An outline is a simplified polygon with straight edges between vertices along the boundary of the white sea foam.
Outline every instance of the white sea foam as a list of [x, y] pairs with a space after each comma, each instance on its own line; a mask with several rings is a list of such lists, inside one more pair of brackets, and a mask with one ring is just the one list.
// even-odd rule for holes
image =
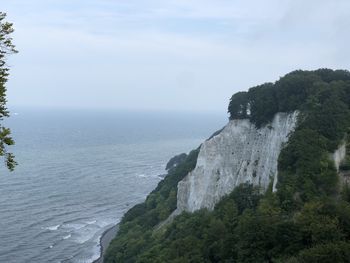
[[63, 241], [64, 240], [68, 239], [73, 235], [69, 234], [68, 235], [63, 237]]
[[160, 179], [158, 178], [163, 179], [159, 174], [160, 173], [156, 173], [148, 175], [143, 174], [139, 174], [138, 177], [143, 178], [154, 179], [154, 178], [158, 179]]
[[76, 233], [74, 240], [75, 241], [78, 243], [82, 244], [93, 239], [94, 237], [101, 229], [98, 225], [90, 224], [91, 225], [86, 225], [85, 227], [80, 229], [77, 231], [75, 231], [75, 235]]
[[83, 228], [87, 225], [86, 224], [78, 223], [68, 223], [70, 224], [66, 224], [62, 226], [64, 228], [78, 230]]
[[92, 249], [93, 255], [86, 261], [85, 262], [85, 263], [88, 262], [93, 262], [99, 258], [101, 253], [101, 248], [99, 243], [99, 239], [97, 243], [93, 248], [93, 251]]
[[51, 230], [49, 231], [54, 231], [58, 230], [58, 228], [62, 225], [54, 225], [56, 226], [51, 226], [42, 228], [42, 229]]
[[115, 220], [111, 219], [112, 220], [106, 220], [108, 221], [104, 220], [98, 221], [96, 224], [101, 228], [105, 228], [107, 226], [115, 224]]
[[161, 177], [162, 176], [157, 173], [155, 173], [151, 175], [148, 177], [153, 178], [157, 178], [158, 179], [159, 178], [164, 179]]

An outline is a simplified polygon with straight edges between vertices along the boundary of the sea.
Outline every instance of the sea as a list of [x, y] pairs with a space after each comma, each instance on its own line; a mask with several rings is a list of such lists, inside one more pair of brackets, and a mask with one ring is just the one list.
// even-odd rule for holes
[[143, 201], [149, 192], [153, 190], [166, 172], [165, 167], [168, 160], [175, 155], [195, 149], [216, 130], [225, 125], [227, 118], [226, 114], [206, 113], [140, 111], [45, 109], [13, 108], [11, 117], [1, 124], [11, 128], [16, 145], [9, 149], [15, 154], [18, 165], [14, 172], [9, 172], [0, 164], [0, 262], [13, 263], [81, 262], [88, 263], [98, 258], [100, 253], [99, 239], [104, 231], [120, 221], [124, 213], [134, 205]]

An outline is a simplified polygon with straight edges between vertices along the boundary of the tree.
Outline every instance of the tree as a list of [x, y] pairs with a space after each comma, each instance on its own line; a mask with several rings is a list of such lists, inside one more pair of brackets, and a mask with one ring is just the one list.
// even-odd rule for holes
[[246, 92], [238, 92], [231, 97], [230, 102], [228, 109], [228, 111], [230, 114], [230, 119], [243, 119], [248, 118], [248, 93]]
[[[9, 68], [6, 62], [8, 55], [18, 53], [12, 41], [11, 35], [14, 31], [13, 24], [6, 21], [6, 14], [0, 11], [0, 121], [2, 121], [9, 116], [9, 112], [6, 106], [7, 99], [6, 98], [6, 84], [8, 80], [9, 72]], [[14, 159], [14, 155], [12, 153], [8, 152], [7, 147], [14, 144], [14, 140], [11, 138], [11, 134], [10, 129], [5, 127], [0, 124], [0, 156], [4, 157], [5, 163], [8, 169], [12, 171], [17, 163]]]

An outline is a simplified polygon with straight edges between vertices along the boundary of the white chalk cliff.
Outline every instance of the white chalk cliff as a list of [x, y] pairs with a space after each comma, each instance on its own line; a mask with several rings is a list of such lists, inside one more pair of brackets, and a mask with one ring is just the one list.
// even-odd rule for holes
[[346, 155], [346, 144], [344, 141], [339, 147], [332, 155], [332, 159], [334, 160], [335, 166], [338, 172], [339, 172], [339, 168], [342, 161], [345, 159]]
[[271, 123], [259, 129], [247, 119], [230, 121], [219, 134], [204, 142], [201, 147], [195, 169], [191, 172], [178, 184], [177, 205], [177, 209], [174, 214], [178, 214], [185, 210], [191, 212], [203, 208], [213, 209], [215, 205], [224, 195], [228, 194], [237, 186], [243, 183], [248, 182], [260, 187], [265, 190], [273, 179], [274, 189], [277, 182], [277, 162], [283, 144], [288, 141], [288, 137], [294, 130], [296, 125], [298, 112], [288, 114], [286, 113], [277, 113]]

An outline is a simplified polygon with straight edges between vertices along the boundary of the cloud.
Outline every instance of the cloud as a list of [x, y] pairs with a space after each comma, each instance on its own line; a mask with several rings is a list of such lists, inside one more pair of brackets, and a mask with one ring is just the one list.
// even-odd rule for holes
[[225, 111], [227, 102], [232, 93], [266, 81], [271, 81], [296, 68], [311, 69], [321, 67], [349, 68], [349, 53], [346, 44], [350, 40], [346, 30], [350, 27], [349, 4], [346, 0], [333, 1], [269, 0], [265, 1], [191, 0], [128, 0], [44, 0], [11, 0], [2, 5], [17, 29], [14, 37], [20, 53], [10, 61], [13, 65], [9, 87], [9, 100], [15, 104], [70, 106], [84, 106], [125, 108], [132, 107], [166, 109], [208, 109]]

